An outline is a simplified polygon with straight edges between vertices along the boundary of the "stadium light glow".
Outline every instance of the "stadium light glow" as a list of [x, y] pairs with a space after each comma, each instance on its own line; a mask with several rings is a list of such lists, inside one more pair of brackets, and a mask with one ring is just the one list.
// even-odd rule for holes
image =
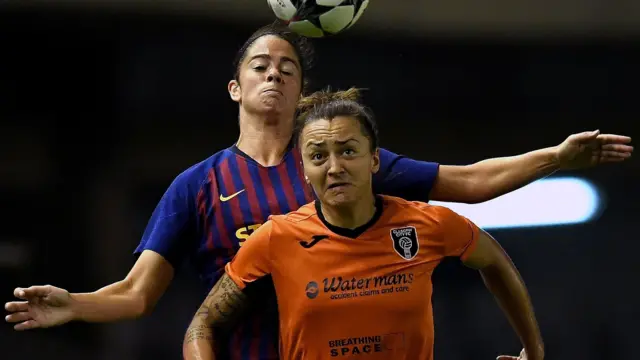
[[593, 220], [599, 213], [602, 205], [598, 190], [595, 185], [584, 179], [570, 177], [542, 179], [532, 183], [527, 186], [492, 200], [478, 204], [466, 204], [430, 201], [430, 204], [444, 206], [466, 217], [484, 229], [514, 228], [540, 226], [565, 225], [583, 223]]

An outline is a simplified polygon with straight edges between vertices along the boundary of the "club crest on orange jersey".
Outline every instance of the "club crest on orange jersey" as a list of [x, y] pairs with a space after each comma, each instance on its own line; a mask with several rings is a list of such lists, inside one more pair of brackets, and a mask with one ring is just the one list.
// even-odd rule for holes
[[411, 226], [406, 227], [391, 229], [390, 233], [394, 249], [397, 254], [406, 260], [412, 260], [417, 254], [419, 249], [419, 245], [416, 228]]

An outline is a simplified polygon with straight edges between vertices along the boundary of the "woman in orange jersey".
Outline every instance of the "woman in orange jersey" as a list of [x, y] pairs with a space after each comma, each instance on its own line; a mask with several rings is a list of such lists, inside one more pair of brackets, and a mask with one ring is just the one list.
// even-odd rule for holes
[[213, 331], [232, 323], [248, 301], [260, 301], [259, 292], [260, 284], [273, 282], [277, 294], [280, 320], [280, 355], [283, 360], [296, 359], [427, 359], [433, 359], [432, 272], [442, 259], [449, 256], [459, 257], [464, 264], [479, 271], [485, 283], [506, 313], [524, 348], [520, 356], [502, 356], [497, 359], [519, 359], [540, 360], [544, 358], [543, 344], [527, 290], [514, 265], [497, 242], [470, 221], [446, 208], [372, 193], [372, 175], [380, 169], [377, 130], [371, 114], [359, 103], [357, 89], [342, 92], [318, 92], [304, 99], [297, 133], [306, 177], [318, 199], [289, 214], [274, 216], [251, 235], [231, 263], [226, 265], [226, 273], [216, 284], [192, 321], [184, 341], [185, 359], [214, 359], [217, 346]]

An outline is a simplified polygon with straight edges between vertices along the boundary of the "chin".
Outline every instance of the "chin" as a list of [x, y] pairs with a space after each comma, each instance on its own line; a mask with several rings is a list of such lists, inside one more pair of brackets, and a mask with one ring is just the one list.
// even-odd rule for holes
[[350, 206], [356, 203], [357, 201], [356, 197], [351, 194], [347, 194], [342, 193], [338, 194], [326, 194], [323, 202], [328, 205], [334, 207], [345, 207]]
[[283, 106], [287, 103], [283, 100], [285, 99], [265, 98], [267, 99], [261, 99], [260, 103], [262, 108], [275, 110], [282, 111], [285, 106]]

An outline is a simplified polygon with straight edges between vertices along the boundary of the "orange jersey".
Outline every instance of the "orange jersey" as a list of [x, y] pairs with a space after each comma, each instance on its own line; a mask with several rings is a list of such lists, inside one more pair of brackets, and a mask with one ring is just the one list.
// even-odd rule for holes
[[240, 288], [250, 287], [257, 279], [271, 275], [276, 290], [280, 320], [280, 355], [283, 360], [348, 359], [415, 359], [428, 360], [433, 359], [432, 272], [443, 258], [449, 256], [465, 257], [472, 251], [477, 241], [479, 229], [470, 221], [446, 208], [380, 195], [377, 199], [377, 212], [371, 222], [360, 229], [352, 230], [334, 227], [325, 221], [316, 203], [307, 204], [293, 213], [274, 216], [251, 235], [232, 261], [226, 265], [226, 272]]

